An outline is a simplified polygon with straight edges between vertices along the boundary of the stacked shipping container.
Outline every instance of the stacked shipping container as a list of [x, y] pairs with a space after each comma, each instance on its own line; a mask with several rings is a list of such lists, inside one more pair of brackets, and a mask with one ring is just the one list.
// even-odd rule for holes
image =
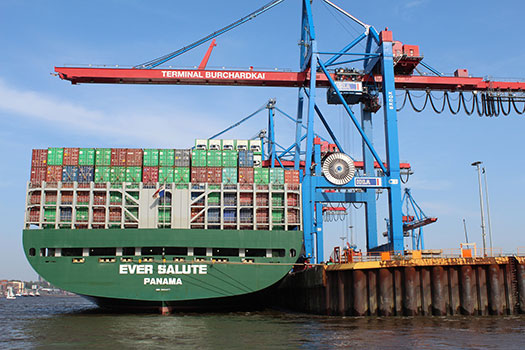
[[[240, 190], [253, 190], [254, 183], [257, 188], [269, 189], [268, 185], [272, 183], [272, 188], [279, 189], [279, 185], [290, 184], [300, 184], [299, 171], [276, 168], [270, 169], [261, 167], [262, 149], [260, 141], [234, 140], [215, 140], [210, 149], [201, 143], [199, 149], [168, 149], [50, 148], [46, 150], [33, 150], [30, 181], [32, 187], [40, 187], [42, 182], [53, 183], [62, 182], [62, 188], [73, 187], [74, 182], [78, 184], [78, 188], [87, 188], [85, 192], [76, 192], [76, 205], [127, 205], [127, 212], [117, 212], [116, 208], [109, 208], [107, 214], [111, 222], [119, 223], [138, 218], [138, 203], [124, 203], [122, 193], [118, 192], [104, 192], [89, 192], [90, 184], [94, 182], [96, 188], [105, 188], [106, 183], [119, 183], [154, 185], [159, 184], [180, 184], [185, 189], [189, 183], [198, 184], [208, 183], [209, 189], [221, 189], [220, 184], [229, 185], [241, 184]], [[207, 198], [207, 204], [213, 206], [223, 205], [233, 208], [222, 212], [211, 208], [206, 215], [208, 222], [220, 221], [221, 215], [224, 222], [237, 222], [237, 214], [242, 223], [256, 222], [261, 224], [261, 229], [265, 229], [271, 218], [273, 223], [284, 223], [285, 203], [292, 207], [299, 207], [299, 194], [288, 193], [286, 198], [283, 193], [262, 193], [243, 192], [238, 195], [223, 193], [211, 193]], [[37, 205], [44, 200], [46, 207], [42, 209], [44, 222], [53, 222], [59, 217], [62, 222], [69, 222], [74, 215], [77, 223], [87, 222], [100, 223], [106, 221], [106, 211], [101, 208], [93, 209], [89, 220], [88, 208], [77, 208], [72, 212], [73, 195], [61, 191], [60, 203], [66, 207], [57, 208], [57, 191], [38, 191], [30, 194], [28, 204]], [[198, 216], [195, 222], [203, 222], [205, 217], [200, 209], [204, 202], [194, 202], [190, 211], [192, 217]], [[159, 207], [159, 222], [170, 222], [172, 213], [165, 207]], [[298, 210], [287, 211], [288, 222], [297, 222], [300, 214]], [[35, 209], [30, 207], [28, 216], [33, 220], [42, 214]], [[247, 208], [236, 211], [235, 206], [256, 207], [262, 207], [253, 212]], [[271, 213], [268, 206], [271, 201], [272, 206]]]

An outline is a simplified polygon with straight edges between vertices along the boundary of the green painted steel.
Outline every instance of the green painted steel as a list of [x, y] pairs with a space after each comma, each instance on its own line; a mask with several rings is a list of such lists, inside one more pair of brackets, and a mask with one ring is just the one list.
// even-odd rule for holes
[[[289, 272], [296, 261], [302, 246], [302, 231], [200, 230], [145, 229], [93, 229], [89, 230], [77, 229], [23, 230], [23, 247], [28, 260], [37, 273], [56, 287], [76, 293], [89, 296], [142, 301], [187, 301], [243, 295], [267, 288], [280, 280]], [[173, 258], [181, 255], [150, 255], [142, 256], [126, 255], [122, 257], [113, 255], [105, 256], [64, 256], [65, 248], [75, 248], [81, 254], [82, 248], [109, 248], [112, 247], [204, 247], [212, 249], [214, 257], [182, 255], [183, 262], [174, 262]], [[244, 258], [237, 256], [224, 256], [219, 252], [228, 250], [224, 248], [235, 249], [272, 249], [276, 252], [281, 251], [285, 253], [270, 257], [247, 257], [254, 263], [243, 263]], [[32, 247], [37, 252], [47, 248], [62, 248], [62, 257], [48, 257], [30, 253]], [[213, 262], [217, 258], [228, 259], [228, 262]], [[144, 261], [145, 257], [153, 258], [153, 261]], [[196, 256], [206, 261], [195, 261]]]
[[265, 185], [269, 184], [269, 169], [267, 168], [254, 168], [254, 183], [256, 184], [260, 184]]
[[93, 148], [80, 148], [79, 151], [79, 165], [82, 166], [90, 166], [95, 165], [95, 149]]
[[222, 165], [222, 151], [218, 150], [208, 150], [207, 153], [207, 163], [206, 163], [208, 167], [221, 167]]
[[117, 166], [113, 166], [115, 167], [111, 167], [110, 174], [110, 182], [114, 183], [118, 183], [125, 182], [126, 180], [126, 169], [125, 167]]
[[95, 150], [95, 164], [98, 166], [110, 166], [111, 164], [111, 149], [109, 148], [100, 148]]
[[180, 184], [184, 183], [185, 184], [190, 182], [190, 177], [191, 175], [190, 168], [186, 167], [177, 167], [175, 168], [174, 169], [173, 182]]
[[174, 169], [173, 167], [161, 166], [163, 167], [159, 167], [159, 183], [170, 183], [174, 182]]
[[155, 166], [159, 166], [159, 150], [157, 149], [144, 149], [143, 152], [143, 166], [150, 166], [154, 167]]
[[142, 181], [142, 168], [140, 167], [127, 167], [126, 170], [126, 176], [125, 181], [128, 182], [138, 183]]
[[194, 167], [206, 167], [207, 165], [207, 151], [205, 150], [195, 150], [197, 149], [193, 150], [192, 151], [191, 165]]
[[275, 184], [284, 184], [285, 182], [284, 168], [270, 168], [269, 171], [269, 175], [270, 183]]
[[110, 182], [111, 180], [111, 167], [107, 166], [97, 166], [95, 169], [95, 182], [97, 183]]
[[159, 149], [159, 166], [164, 167], [173, 167], [174, 165], [174, 160], [175, 156], [174, 149]]
[[229, 168], [236, 168], [238, 164], [238, 152], [233, 150], [225, 150], [227, 151], [222, 151], [222, 167]]
[[238, 176], [237, 169], [238, 168], [235, 167], [231, 168], [223, 168], [222, 181], [225, 184], [236, 184], [238, 181]]
[[63, 163], [63, 156], [64, 152], [63, 148], [48, 148], [47, 166], [48, 165], [62, 165]]

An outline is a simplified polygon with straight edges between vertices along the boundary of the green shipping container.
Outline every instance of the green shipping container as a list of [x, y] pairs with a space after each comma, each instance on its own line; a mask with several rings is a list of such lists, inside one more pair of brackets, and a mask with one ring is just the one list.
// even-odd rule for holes
[[175, 168], [174, 169], [174, 175], [173, 182], [178, 183], [189, 183], [190, 181], [190, 168], [186, 167], [177, 167]]
[[111, 180], [111, 168], [108, 166], [97, 166], [95, 169], [95, 183], [99, 183], [110, 182]]
[[270, 183], [275, 184], [284, 184], [285, 179], [284, 174], [284, 169], [282, 168], [273, 168], [269, 169], [269, 175]]
[[54, 207], [50, 208], [45, 208], [44, 211], [44, 221], [47, 222], [55, 222], [56, 216], [56, 208]]
[[220, 205], [220, 193], [210, 193], [208, 196], [208, 205]]
[[284, 223], [284, 210], [282, 209], [274, 209], [276, 210], [272, 210], [272, 221], [274, 224], [277, 223]]
[[89, 218], [89, 215], [88, 208], [77, 208], [76, 213], [76, 221], [79, 222], [87, 222]]
[[233, 168], [227, 167], [229, 168], [223, 168], [222, 181], [225, 184], [236, 184], [238, 181], [237, 168]]
[[122, 204], [122, 193], [118, 192], [110, 192], [110, 204], [115, 204], [119, 205]]
[[125, 182], [126, 180], [126, 168], [124, 167], [111, 167], [110, 174], [110, 182], [114, 183], [118, 183]]
[[63, 155], [64, 153], [63, 148], [48, 148], [47, 166], [48, 165], [63, 165]]
[[159, 168], [159, 180], [158, 178], [159, 183], [173, 183], [174, 181], [174, 168], [165, 166]]
[[174, 157], [175, 157], [173, 149], [159, 149], [159, 166], [167, 166], [171, 167], [174, 166]]
[[265, 185], [269, 184], [269, 169], [267, 168], [254, 168], [254, 183], [256, 184], [260, 184]]
[[159, 209], [158, 218], [158, 222], [161, 223], [171, 223], [171, 210], [169, 210]]
[[98, 166], [107, 166], [111, 165], [111, 149], [109, 148], [99, 148], [101, 149], [96, 149], [95, 154], [95, 164]]
[[144, 149], [143, 152], [143, 166], [149, 166], [147, 167], [154, 166], [152, 167], [159, 166], [159, 150], [157, 149]]
[[284, 206], [284, 194], [282, 193], [272, 193], [272, 205], [275, 206]]
[[95, 149], [91, 148], [80, 148], [79, 153], [79, 165], [82, 166], [90, 166], [95, 165]]
[[222, 165], [222, 151], [216, 150], [211, 150], [207, 151], [207, 166], [210, 167], [221, 167]]
[[236, 168], [238, 164], [238, 155], [237, 151], [222, 151], [222, 166], [226, 168]]
[[125, 181], [127, 182], [138, 183], [142, 181], [142, 168], [140, 167], [128, 167], [126, 170], [126, 176]]
[[[125, 221], [129, 222], [133, 222], [137, 220], [134, 219], [137, 218], [138, 220], [138, 208], [128, 208], [127, 210], [131, 213], [125, 212]], [[134, 218], [130, 215], [133, 215], [135, 218]]]
[[192, 154], [191, 165], [194, 167], [206, 167], [207, 165], [207, 151], [205, 150], [192, 150]]

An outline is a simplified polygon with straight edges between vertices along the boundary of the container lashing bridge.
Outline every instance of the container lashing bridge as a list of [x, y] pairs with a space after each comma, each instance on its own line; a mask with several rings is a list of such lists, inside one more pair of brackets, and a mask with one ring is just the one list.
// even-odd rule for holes
[[[432, 218], [415, 217], [412, 222], [403, 216], [402, 200], [401, 179], [403, 167], [399, 159], [396, 90], [405, 91], [404, 99], [399, 110], [408, 103], [418, 112], [430, 105], [437, 113], [448, 110], [455, 114], [462, 109], [467, 113], [488, 116], [508, 115], [512, 112], [524, 114], [525, 107], [519, 108], [518, 104], [524, 102], [525, 83], [508, 81], [495, 81], [470, 76], [467, 70], [457, 69], [453, 76], [445, 76], [425, 62], [416, 45], [407, 45], [393, 39], [392, 32], [387, 29], [379, 32], [372, 26], [361, 21], [329, 0], [319, 0], [362, 28], [362, 33], [348, 42], [344, 47], [330, 51], [319, 51], [311, 0], [302, 0], [300, 40], [299, 70], [295, 72], [279, 71], [262, 71], [251, 68], [244, 70], [212, 70], [206, 68], [214, 41], [198, 69], [175, 69], [162, 66], [167, 62], [253, 19], [280, 4], [283, 0], [275, 0], [229, 25], [189, 45], [163, 56], [130, 68], [111, 67], [54, 67], [59, 77], [73, 83], [207, 85], [228, 86], [285, 87], [298, 89], [297, 115], [291, 118], [295, 125], [295, 142], [278, 153], [276, 149], [272, 123], [275, 104], [270, 109], [267, 158], [265, 164], [303, 169], [303, 221], [306, 258], [313, 262], [323, 262], [323, 207], [343, 203], [365, 203], [367, 240], [366, 245], [367, 251], [393, 251], [403, 255], [405, 232], [414, 230]], [[342, 106], [362, 139], [362, 163], [346, 153], [317, 102], [320, 87], [326, 89], [327, 103]], [[388, 243], [378, 245], [376, 194], [377, 190], [386, 190], [388, 194]], [[381, 109], [383, 113], [386, 159], [382, 159], [372, 142], [373, 118]], [[334, 152], [322, 153], [322, 140], [316, 136], [317, 117], [330, 136], [330, 142], [335, 145]], [[410, 91], [425, 91], [425, 101], [418, 107]], [[436, 104], [434, 94], [438, 91], [443, 93], [442, 105]], [[458, 105], [451, 103], [449, 94], [459, 93]], [[351, 110], [350, 105], [360, 105], [360, 118]], [[356, 52], [356, 46], [365, 43], [365, 52]], [[473, 95], [470, 100], [465, 98], [466, 93]], [[431, 74], [421, 74], [422, 69]]]

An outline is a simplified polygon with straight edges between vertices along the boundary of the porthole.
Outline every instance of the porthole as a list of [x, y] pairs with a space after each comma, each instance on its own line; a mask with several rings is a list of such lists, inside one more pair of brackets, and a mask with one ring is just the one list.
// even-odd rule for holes
[[290, 249], [290, 257], [295, 257], [296, 255], [296, 250], [294, 249]]
[[35, 248], [30, 248], [29, 251], [29, 256], [34, 256], [36, 255], [36, 251]]

